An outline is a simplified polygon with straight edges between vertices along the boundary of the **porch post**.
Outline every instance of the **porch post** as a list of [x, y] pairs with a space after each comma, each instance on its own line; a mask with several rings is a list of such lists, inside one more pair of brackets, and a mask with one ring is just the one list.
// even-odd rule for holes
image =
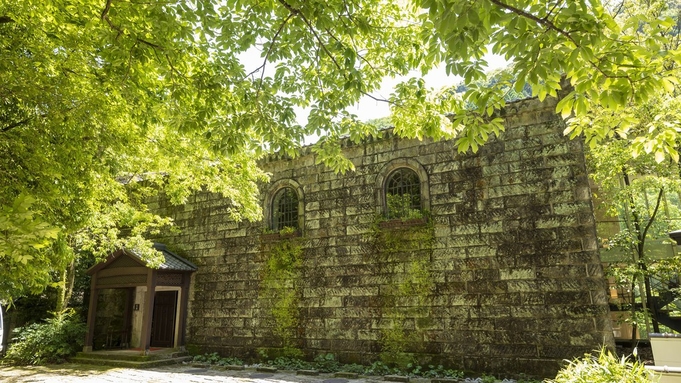
[[91, 277], [90, 295], [89, 302], [87, 322], [87, 331], [83, 352], [92, 352], [93, 348], [94, 330], [96, 318], [98, 295], [98, 289], [96, 288], [97, 280], [97, 273], [94, 273]]
[[184, 272], [183, 275], [183, 281], [181, 289], [181, 299], [179, 308], [180, 312], [179, 317], [179, 322], [178, 324], [179, 328], [177, 346], [184, 351], [185, 347], [186, 322], [187, 314], [187, 310], [189, 294], [189, 290], [191, 274]]
[[121, 342], [121, 346], [125, 348], [131, 348], [130, 344], [132, 335], [131, 333], [132, 323], [132, 316], [133, 306], [135, 298], [135, 288], [127, 288], [126, 300], [124, 312], [123, 317], [124, 322]]
[[150, 346], [151, 334], [151, 330], [156, 282], [156, 270], [152, 269], [148, 269], [147, 276], [146, 292], [145, 296], [140, 342], [140, 346], [144, 355], [148, 354]]

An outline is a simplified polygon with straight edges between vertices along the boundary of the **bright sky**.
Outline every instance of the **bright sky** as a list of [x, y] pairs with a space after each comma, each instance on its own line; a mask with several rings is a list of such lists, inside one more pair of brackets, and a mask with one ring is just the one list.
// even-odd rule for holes
[[[388, 116], [390, 112], [388, 103], [377, 101], [369, 97], [365, 96], [354, 107], [348, 108], [348, 112], [357, 115], [360, 120], [365, 121]], [[443, 68], [438, 68], [433, 70], [424, 77], [427, 86], [434, 89], [439, 89], [443, 87], [455, 85], [463, 79], [459, 76], [448, 76]], [[414, 71], [411, 75], [395, 78], [389, 78], [384, 80], [379, 91], [371, 94], [377, 98], [389, 99], [388, 98], [397, 84], [412, 77], [420, 77], [420, 71]], [[253, 48], [239, 57], [244, 66], [247, 73], [262, 65], [263, 58], [260, 51]], [[488, 71], [493, 70], [507, 66], [509, 63], [500, 56], [491, 54], [487, 54], [484, 58], [488, 63]], [[308, 111], [302, 108], [296, 110], [297, 120], [301, 125], [305, 124], [307, 120]], [[268, 63], [265, 68], [266, 76], [274, 74], [274, 68], [277, 66], [272, 63]]]
[[[348, 112], [352, 113], [358, 116], [360, 120], [365, 121], [388, 116], [390, 113], [388, 103], [376, 101], [365, 95], [356, 106], [348, 109]], [[462, 77], [458, 76], [448, 76], [444, 67], [433, 70], [423, 77], [427, 86], [436, 90], [444, 87], [456, 85], [461, 82]], [[397, 84], [412, 77], [420, 77], [420, 72], [414, 71], [412, 75], [396, 78], [385, 79], [382, 84], [380, 91], [372, 94], [378, 98], [382, 98], [387, 99]], [[501, 56], [488, 54], [483, 57], [488, 63], [487, 71], [490, 71], [507, 66], [509, 62]]]

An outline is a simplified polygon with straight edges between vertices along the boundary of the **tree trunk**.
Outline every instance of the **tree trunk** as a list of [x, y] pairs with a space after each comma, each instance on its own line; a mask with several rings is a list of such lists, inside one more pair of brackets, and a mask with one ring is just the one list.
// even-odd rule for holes
[[70, 299], [72, 294], [75, 281], [75, 262], [72, 260], [68, 266], [63, 270], [58, 286], [57, 301], [55, 307], [55, 312], [60, 313], [68, 307], [68, 303]]

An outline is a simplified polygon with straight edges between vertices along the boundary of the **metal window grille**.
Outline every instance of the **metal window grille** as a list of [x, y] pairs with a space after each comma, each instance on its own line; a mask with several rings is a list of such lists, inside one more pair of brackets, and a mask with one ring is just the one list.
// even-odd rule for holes
[[298, 197], [295, 191], [292, 188], [286, 187], [277, 192], [273, 200], [273, 213], [272, 222], [274, 230], [280, 230], [289, 227], [298, 229]]
[[410, 216], [411, 211], [421, 211], [421, 199], [420, 180], [416, 172], [408, 168], [399, 168], [390, 174], [385, 186], [385, 190], [387, 214], [389, 218], [402, 218]]

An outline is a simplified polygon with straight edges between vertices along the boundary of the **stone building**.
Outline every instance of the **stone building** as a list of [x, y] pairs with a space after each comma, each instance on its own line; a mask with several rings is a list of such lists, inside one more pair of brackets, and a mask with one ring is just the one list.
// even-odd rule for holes
[[346, 141], [342, 152], [357, 168], [343, 176], [315, 163], [315, 155], [307, 149], [296, 159], [272, 156], [261, 165], [272, 175], [270, 183], [262, 186], [263, 222], [232, 222], [226, 215], [230, 203], [216, 194], [205, 193], [192, 196], [186, 205], [175, 207], [159, 201], [149, 207], [174, 218], [182, 232], [159, 239], [198, 267], [191, 280], [186, 335], [187, 345], [199, 351], [246, 357], [262, 352], [271, 355], [300, 352], [309, 357], [330, 351], [345, 363], [370, 361], [440, 363], [455, 369], [552, 376], [564, 360], [613, 343], [605, 285], [597, 245], [593, 208], [581, 141], [563, 137], [564, 123], [554, 112], [556, 101], [528, 99], [509, 104], [503, 113], [507, 128], [500, 138], [493, 138], [475, 154], [460, 154], [452, 141], [401, 139], [386, 131], [382, 137], [357, 145]]

